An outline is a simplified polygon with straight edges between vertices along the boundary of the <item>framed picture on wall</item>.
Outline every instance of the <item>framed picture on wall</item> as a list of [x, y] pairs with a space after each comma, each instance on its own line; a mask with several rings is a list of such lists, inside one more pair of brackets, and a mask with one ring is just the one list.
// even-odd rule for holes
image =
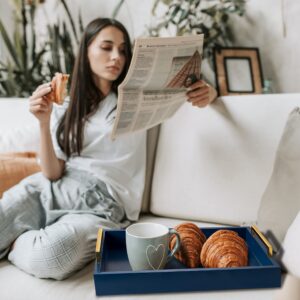
[[249, 48], [225, 47], [223, 48], [216, 48], [214, 51], [214, 62], [216, 81], [217, 89], [220, 96], [230, 95], [253, 94], [257, 94], [262, 93], [263, 85], [263, 76], [258, 48]]

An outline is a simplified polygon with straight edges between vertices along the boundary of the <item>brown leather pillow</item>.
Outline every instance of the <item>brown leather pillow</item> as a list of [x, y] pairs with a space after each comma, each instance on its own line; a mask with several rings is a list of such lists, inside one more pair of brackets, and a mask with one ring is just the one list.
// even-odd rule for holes
[[32, 174], [40, 171], [40, 167], [38, 163], [37, 164], [36, 154], [32, 152], [24, 152], [20, 153], [0, 153], [0, 200], [3, 193], [11, 187], [18, 183], [24, 178]]

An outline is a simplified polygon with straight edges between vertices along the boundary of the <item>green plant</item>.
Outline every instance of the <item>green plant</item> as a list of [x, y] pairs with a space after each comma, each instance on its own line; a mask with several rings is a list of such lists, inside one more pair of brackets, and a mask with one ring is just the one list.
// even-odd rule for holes
[[67, 5], [65, 0], [60, 0], [61, 3], [65, 11], [69, 25], [68, 26], [66, 21], [62, 20], [58, 20], [56, 24], [47, 24], [48, 34], [48, 40], [47, 42], [49, 55], [50, 57], [47, 62], [47, 66], [49, 71], [50, 78], [46, 78], [49, 80], [55, 72], [61, 72], [71, 74], [75, 60], [76, 53], [79, 42], [80, 37], [84, 30], [81, 14], [79, 9], [78, 22], [79, 26], [78, 30], [75, 25], [74, 20]]
[[119, 4], [118, 2], [114, 9], [112, 13], [111, 19], [112, 18], [116, 18], [116, 17], [118, 14], [121, 8], [124, 3], [125, 0], [119, 0]]
[[[220, 46], [227, 46], [231, 45], [233, 38], [229, 24], [230, 15], [237, 15], [242, 16], [245, 11], [245, 4], [246, 0], [185, 0], [181, 1], [177, 0], [156, 0], [153, 5], [152, 14], [155, 18], [155, 23], [147, 28], [150, 36], [160, 36], [166, 34], [166, 30], [170, 34], [174, 35], [195, 34], [203, 33], [205, 37], [204, 42], [204, 57], [211, 60], [214, 48]], [[165, 11], [161, 16], [157, 12], [162, 10], [162, 5], [165, 9]]]
[[38, 52], [36, 46], [36, 37], [32, 25], [30, 28], [31, 36], [28, 36], [28, 26], [33, 24], [34, 20], [36, 6], [34, 5], [27, 6], [26, 1], [14, 1], [15, 7], [14, 20], [15, 18], [15, 30], [14, 28], [13, 38], [10, 38], [1, 20], [0, 21], [0, 32], [10, 56], [10, 58], [5, 62], [0, 62], [1, 67], [0, 71], [0, 89], [1, 95], [10, 96], [27, 96], [27, 92], [31, 92], [31, 86], [34, 87], [39, 82], [43, 81], [42, 71], [42, 67], [39, 61], [46, 51], [43, 46]]
[[38, 43], [37, 38], [35, 22], [36, 8], [45, 1], [13, 0], [14, 8], [14, 31], [12, 39], [9, 35], [2, 21], [0, 19], [0, 32], [9, 55], [6, 61], [0, 61], [0, 96], [13, 96], [26, 97], [30, 95], [39, 83], [50, 81], [55, 72], [71, 73], [74, 64], [75, 54], [79, 41], [79, 37], [83, 31], [82, 19], [80, 13], [78, 17], [79, 29], [76, 29], [74, 21], [65, 0], [58, 0], [58, 4], [62, 5], [67, 17], [66, 21], [58, 19], [56, 23], [47, 25], [48, 35], [47, 39], [43, 42]]

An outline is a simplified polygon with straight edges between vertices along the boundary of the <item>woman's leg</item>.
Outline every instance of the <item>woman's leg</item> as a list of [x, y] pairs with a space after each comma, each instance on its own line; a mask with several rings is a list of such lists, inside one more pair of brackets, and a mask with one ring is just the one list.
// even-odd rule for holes
[[0, 258], [4, 257], [13, 241], [21, 234], [26, 231], [34, 229], [38, 229], [45, 226], [45, 211], [40, 200], [40, 196], [42, 187], [49, 184], [47, 180], [41, 173], [38, 173], [28, 177], [12, 188], [3, 194], [0, 204]]
[[28, 231], [19, 236], [15, 243], [13, 248], [8, 257], [11, 262], [21, 269], [30, 274], [40, 278], [52, 278], [57, 280], [61, 280], [66, 278], [76, 271], [82, 268], [94, 258], [97, 233], [99, 227], [106, 228], [117, 228], [117, 226], [112, 222], [91, 214], [69, 214], [63, 216], [55, 223], [42, 229]]

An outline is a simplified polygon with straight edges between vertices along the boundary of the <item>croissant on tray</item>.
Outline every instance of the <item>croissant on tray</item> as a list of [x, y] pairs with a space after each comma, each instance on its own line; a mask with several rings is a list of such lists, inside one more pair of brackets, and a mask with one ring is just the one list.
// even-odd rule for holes
[[200, 256], [201, 263], [203, 267], [212, 268], [217, 268], [238, 267], [247, 266], [248, 262], [248, 248], [245, 240], [238, 235], [237, 232], [230, 230], [218, 230], [209, 237], [203, 246]]
[[[191, 268], [195, 268], [200, 266], [200, 254], [202, 247], [206, 240], [206, 237], [202, 231], [199, 227], [192, 223], [182, 223], [178, 225], [174, 228], [179, 234], [180, 238], [180, 247], [179, 251], [175, 255], [175, 257], [186, 266]], [[176, 241], [175, 235], [173, 235], [170, 240], [170, 244], [169, 246], [171, 250], [174, 248]]]

